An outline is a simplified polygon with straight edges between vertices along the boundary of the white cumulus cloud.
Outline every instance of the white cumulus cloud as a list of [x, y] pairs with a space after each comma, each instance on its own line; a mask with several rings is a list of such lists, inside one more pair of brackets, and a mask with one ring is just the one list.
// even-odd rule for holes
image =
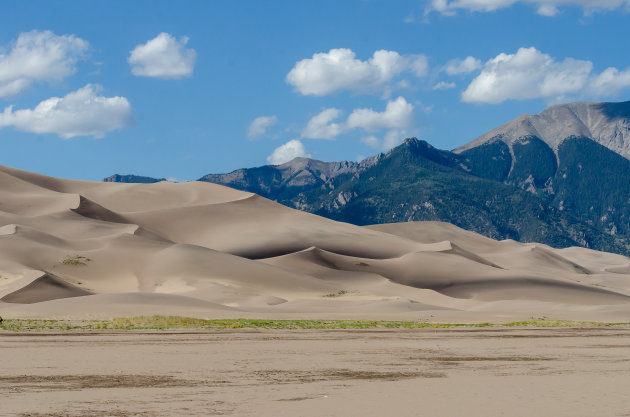
[[23, 131], [42, 134], [47, 133], [54, 133], [66, 139], [78, 136], [93, 136], [97, 138], [103, 138], [107, 132], [125, 127], [132, 122], [131, 105], [125, 97], [105, 97], [97, 95], [101, 87], [89, 84], [84, 87], [72, 92], [61, 98], [53, 97], [41, 102], [33, 109], [13, 110], [12, 106], [7, 107], [0, 115], [0, 128], [11, 127]]
[[481, 72], [470, 84], [462, 94], [462, 101], [468, 102], [499, 103], [509, 99], [523, 100], [537, 98], [558, 99], [570, 94], [578, 93], [582, 90], [588, 81], [593, 65], [590, 61], [577, 60], [572, 58], [567, 58], [562, 61], [556, 61], [550, 56], [539, 51], [535, 48], [519, 48], [516, 54], [508, 54], [502, 53], [486, 62]]
[[346, 124], [349, 129], [357, 128], [361, 128], [367, 131], [372, 131], [383, 128], [395, 129], [400, 128], [405, 128], [410, 126], [413, 120], [413, 114], [414, 106], [406, 101], [404, 97], [398, 97], [397, 99], [388, 102], [384, 112], [378, 112], [367, 108], [354, 110], [348, 118]]
[[[89, 47], [88, 42], [73, 35], [67, 35], [59, 36], [50, 31], [33, 31], [20, 34], [10, 48], [0, 48], [0, 93], [0, 97], [8, 97], [16, 94], [36, 81], [58, 81], [76, 72], [76, 63], [83, 58]], [[3, 49], [9, 50], [5, 53], [1, 53]]]
[[469, 56], [462, 60], [458, 59], [451, 60], [447, 63], [444, 70], [448, 75], [456, 75], [469, 73], [481, 68], [482, 64], [480, 60], [475, 58], [471, 56]]
[[286, 81], [303, 95], [310, 95], [321, 96], [340, 91], [352, 91], [360, 93], [375, 93], [395, 77], [404, 72], [409, 72], [419, 77], [425, 76], [428, 71], [428, 65], [427, 58], [423, 55], [402, 55], [394, 51], [381, 50], [375, 51], [372, 57], [365, 61], [356, 58], [356, 54], [351, 49], [341, 48], [324, 53], [316, 53], [310, 58], [304, 59], [296, 63], [286, 77]]
[[345, 125], [341, 123], [332, 122], [337, 119], [344, 113], [340, 110], [335, 108], [329, 108], [324, 110], [309, 120], [306, 127], [302, 132], [302, 137], [314, 139], [333, 139], [347, 130]]
[[[414, 108], [413, 104], [407, 102], [404, 97], [398, 97], [397, 99], [388, 101], [384, 111], [380, 112], [373, 109], [364, 108], [362, 109], [355, 109], [345, 121], [336, 121], [344, 114], [341, 110], [332, 108], [323, 110], [322, 112], [311, 118], [302, 133], [302, 138], [317, 139], [334, 139], [341, 134], [346, 133], [354, 129], [361, 129], [367, 132], [374, 132], [378, 130], [388, 129], [393, 130], [404, 130], [409, 128], [413, 123], [413, 114]], [[375, 136], [371, 135], [361, 139], [371, 146], [375, 143]]]
[[307, 153], [306, 149], [300, 140], [295, 139], [289, 141], [275, 149], [272, 154], [267, 157], [268, 162], [273, 165], [279, 165], [289, 161], [297, 157], [310, 157], [311, 155]]
[[255, 118], [250, 125], [248, 129], [248, 138], [254, 138], [265, 134], [266, 130], [277, 123], [277, 116], [273, 115], [274, 116], [263, 116]]
[[[334, 139], [341, 134], [350, 132], [356, 128], [370, 133], [361, 138], [362, 142], [371, 147], [383, 149], [389, 149], [400, 144], [413, 124], [414, 118], [414, 105], [407, 102], [404, 97], [399, 97], [386, 103], [385, 110], [380, 112], [370, 108], [355, 109], [345, 121], [337, 121], [344, 114], [341, 110], [332, 108], [326, 109], [311, 119], [302, 133], [302, 137], [316, 139]], [[381, 131], [382, 138], [376, 136], [376, 131]]]
[[138, 45], [131, 51], [128, 59], [133, 75], [161, 78], [165, 79], [172, 78], [179, 78], [189, 76], [193, 73], [196, 58], [196, 53], [194, 49], [184, 49], [189, 40], [189, 37], [183, 37], [178, 40], [170, 34], [163, 32], [153, 39], [144, 44]]
[[[399, 98], [387, 102], [385, 110], [381, 112], [376, 111], [370, 108], [365, 108], [355, 109], [348, 117], [345, 121], [336, 121], [344, 114], [341, 110], [333, 108], [326, 109], [310, 119], [306, 127], [302, 132], [302, 138], [319, 139], [334, 139], [341, 134], [346, 133], [354, 129], [361, 129], [368, 132], [372, 132], [383, 129], [405, 129], [409, 127], [413, 124], [413, 116], [414, 106], [406, 101], [404, 97], [397, 97]], [[370, 141], [370, 135], [364, 141]]]
[[425, 13], [429, 13], [435, 11], [445, 15], [453, 15], [459, 10], [464, 10], [476, 12], [492, 12], [501, 9], [510, 7], [518, 3], [528, 4], [534, 7], [537, 13], [543, 16], [553, 16], [559, 13], [562, 7], [577, 7], [582, 9], [586, 15], [595, 12], [609, 11], [624, 7], [630, 9], [630, 0], [431, 0], [426, 9]]
[[587, 88], [587, 92], [596, 97], [616, 96], [621, 90], [630, 87], [630, 67], [623, 71], [619, 71], [617, 68], [609, 67], [600, 74], [592, 78]]
[[521, 48], [514, 54], [502, 53], [486, 62], [481, 72], [468, 86], [462, 94], [462, 102], [500, 103], [506, 100], [524, 100], [541, 98], [551, 102], [564, 101], [570, 98], [589, 99], [603, 98], [616, 96], [623, 90], [630, 87], [630, 68], [621, 71], [613, 67], [608, 68], [599, 74], [593, 72], [593, 65], [591, 61], [566, 58], [560, 61], [531, 47]]

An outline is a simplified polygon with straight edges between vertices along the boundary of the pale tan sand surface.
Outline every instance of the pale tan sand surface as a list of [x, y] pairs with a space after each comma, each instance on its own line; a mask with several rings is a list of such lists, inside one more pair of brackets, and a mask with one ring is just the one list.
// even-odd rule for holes
[[3, 357], [0, 375], [0, 416], [201, 416], [218, 415], [241, 416], [355, 416], [359, 417], [406, 416], [448, 417], [457, 416], [618, 417], [630, 415], [630, 329], [616, 327], [585, 329], [505, 329], [339, 330], [252, 330], [196, 332], [95, 333], [0, 336], [0, 350]]
[[183, 315], [204, 318], [332, 318], [468, 322], [521, 320], [544, 316], [554, 319], [630, 322], [630, 258], [581, 248], [555, 249], [544, 245], [492, 240], [441, 222], [414, 222], [361, 227], [329, 220], [280, 205], [259, 196], [208, 183], [119, 184], [58, 179], [0, 166], [0, 315], [9, 318], [107, 318], [138, 315]]

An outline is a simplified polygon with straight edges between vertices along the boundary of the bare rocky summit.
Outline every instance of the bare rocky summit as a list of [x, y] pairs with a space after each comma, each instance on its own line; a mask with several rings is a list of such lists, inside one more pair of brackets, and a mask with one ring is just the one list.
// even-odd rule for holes
[[582, 137], [591, 139], [603, 146], [625, 157], [630, 159], [630, 101], [615, 103], [592, 102], [588, 103], [571, 103], [552, 106], [535, 115], [523, 115], [503, 125], [492, 130], [469, 143], [454, 150], [454, 152], [459, 153], [499, 139], [510, 146], [520, 139], [533, 136], [539, 138], [549, 145], [556, 153], [559, 146], [565, 139], [573, 137]]

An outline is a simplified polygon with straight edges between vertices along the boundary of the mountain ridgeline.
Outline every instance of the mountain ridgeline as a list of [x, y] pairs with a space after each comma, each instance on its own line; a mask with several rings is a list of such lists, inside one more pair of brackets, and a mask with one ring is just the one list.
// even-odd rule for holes
[[453, 151], [440, 150], [421, 140], [410, 138], [387, 153], [368, 158], [360, 162], [323, 162], [300, 157], [281, 165], [238, 170], [228, 174], [210, 174], [199, 179], [255, 193], [289, 206], [334, 219], [359, 225], [426, 220], [445, 221], [496, 239], [512, 239], [523, 242], [541, 242], [556, 247], [579, 246], [630, 255], [630, 159], [630, 102], [618, 103], [575, 103], [550, 107], [539, 114], [522, 116]]

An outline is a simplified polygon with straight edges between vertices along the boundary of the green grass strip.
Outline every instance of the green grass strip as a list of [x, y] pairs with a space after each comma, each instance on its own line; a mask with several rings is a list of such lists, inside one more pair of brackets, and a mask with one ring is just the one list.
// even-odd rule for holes
[[417, 321], [387, 321], [347, 320], [275, 320], [253, 319], [214, 319], [208, 320], [175, 316], [159, 316], [141, 316], [108, 320], [68, 320], [8, 319], [0, 324], [0, 330], [15, 332], [38, 331], [125, 330], [132, 330], [201, 329], [354, 329], [396, 328], [401, 329], [442, 328], [454, 328], [467, 327], [472, 328], [493, 327], [497, 328], [506, 327], [538, 327], [542, 328], [561, 327], [605, 327], [626, 325], [630, 323], [612, 323], [542, 319], [501, 323], [432, 323]]

